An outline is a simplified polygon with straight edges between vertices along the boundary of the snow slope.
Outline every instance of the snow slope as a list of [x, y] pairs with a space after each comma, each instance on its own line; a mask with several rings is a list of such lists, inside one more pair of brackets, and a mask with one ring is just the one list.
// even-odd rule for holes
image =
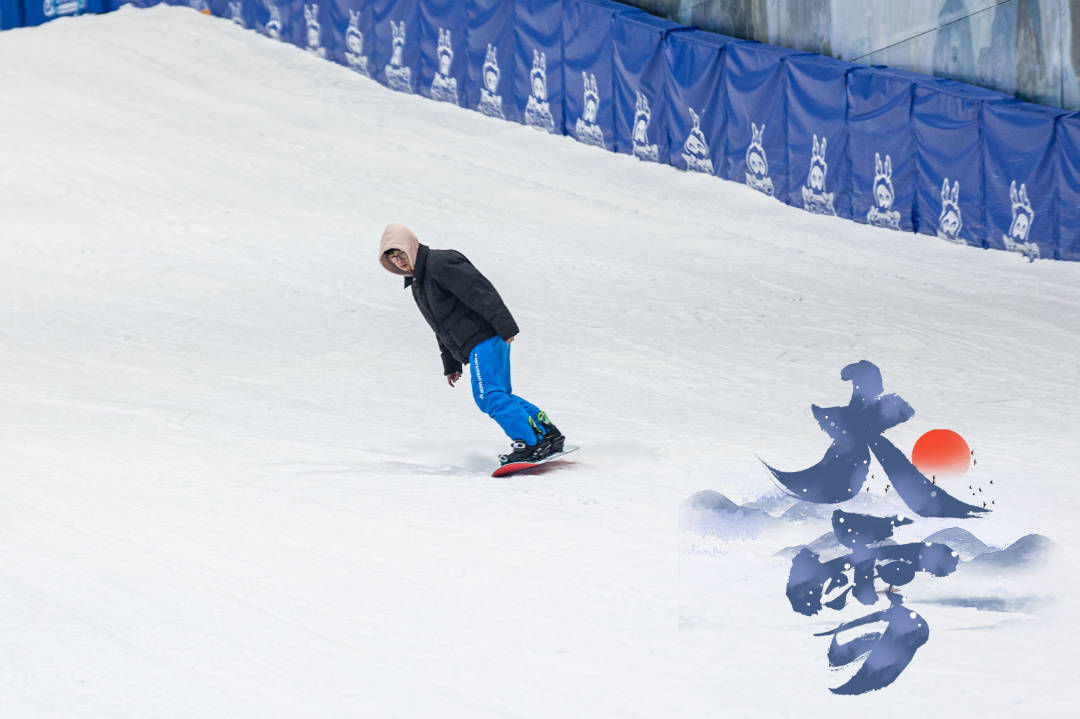
[[[838, 375], [848, 362], [870, 359], [917, 414], [887, 436], [906, 452], [928, 428], [955, 428], [975, 449], [979, 464], [962, 482], [994, 483], [995, 513], [961, 525], [995, 547], [1037, 532], [1066, 547], [1065, 559], [1037, 581], [980, 588], [1000, 595], [1075, 593], [1076, 487], [1080, 327], [1080, 264], [1039, 262], [807, 214], [735, 184], [652, 165], [390, 90], [296, 49], [186, 9], [162, 6], [66, 20], [0, 34], [0, 542], [0, 717], [470, 717], [909, 716], [1062, 716], [1071, 705], [1072, 650], [1061, 638], [1076, 625], [1061, 602], [1020, 614], [925, 602], [960, 577], [917, 581], [905, 595], [931, 626], [930, 640], [891, 688], [855, 699], [828, 693], [847, 676], [828, 672], [822, 632], [852, 615], [797, 616], [783, 597], [788, 565], [775, 551], [820, 537], [829, 521], [781, 522], [759, 537], [732, 541], [678, 525], [683, 500], [706, 488], [745, 503], [776, 491], [757, 456], [784, 470], [813, 465], [828, 445], [808, 406], [846, 403], [851, 389]], [[467, 386], [446, 387], [433, 337], [397, 280], [376, 265], [377, 238], [387, 221], [407, 222], [428, 245], [461, 249], [494, 281], [523, 329], [514, 346], [515, 390], [546, 409], [582, 452], [545, 474], [498, 481], [487, 476], [506, 439], [473, 405]], [[908, 542], [957, 523], [920, 520], [900, 538]], [[872, 480], [868, 507], [904, 511]]]

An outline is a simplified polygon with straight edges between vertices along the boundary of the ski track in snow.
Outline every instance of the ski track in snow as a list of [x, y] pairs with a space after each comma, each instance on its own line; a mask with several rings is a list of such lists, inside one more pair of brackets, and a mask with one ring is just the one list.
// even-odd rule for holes
[[[945, 595], [954, 577], [913, 583], [906, 595], [931, 624], [931, 639], [892, 688], [853, 700], [828, 694], [849, 675], [826, 670], [827, 640], [811, 636], [843, 621], [838, 614], [793, 614], [783, 592], [788, 565], [771, 554], [824, 533], [828, 522], [794, 524], [756, 540], [725, 542], [677, 529], [681, 501], [706, 488], [745, 502], [774, 489], [757, 456], [784, 470], [813, 465], [829, 446], [808, 408], [847, 403], [842, 366], [868, 358], [917, 414], [886, 436], [907, 452], [925, 430], [948, 426], [966, 436], [980, 462], [966, 480], [995, 481], [995, 513], [962, 526], [999, 547], [1035, 531], [1069, 548], [1076, 540], [1080, 264], [1039, 262], [807, 214], [735, 184], [650, 164], [388, 89], [300, 50], [182, 8], [162, 7], [69, 19], [0, 34], [0, 123], [7, 139], [0, 164], [0, 488], [0, 715], [7, 717], [590, 716], [946, 716], [1062, 716], [1070, 705], [1066, 611], [1014, 615], [919, 602], [920, 590]], [[377, 239], [388, 221], [407, 222], [428, 245], [461, 249], [494, 281], [523, 330], [514, 345], [515, 390], [546, 409], [581, 451], [551, 472], [496, 481], [487, 476], [506, 441], [461, 387], [446, 388], [434, 340], [400, 283], [376, 264]], [[1063, 564], [1025, 592], [1075, 595], [1072, 551]], [[956, 523], [919, 521], [904, 541]]]

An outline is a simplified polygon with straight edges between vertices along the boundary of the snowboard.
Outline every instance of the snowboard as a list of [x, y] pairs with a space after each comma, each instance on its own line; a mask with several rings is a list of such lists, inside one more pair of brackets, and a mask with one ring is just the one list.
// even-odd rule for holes
[[552, 460], [560, 458], [579, 449], [579, 446], [565, 446], [562, 452], [552, 454], [537, 462], [516, 462], [503, 465], [494, 470], [491, 477], [500, 477], [512, 475], [544, 464]]

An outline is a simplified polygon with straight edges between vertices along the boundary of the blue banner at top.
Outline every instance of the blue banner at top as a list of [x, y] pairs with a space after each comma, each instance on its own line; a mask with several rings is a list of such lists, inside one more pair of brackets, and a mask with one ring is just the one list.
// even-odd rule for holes
[[984, 216], [985, 201], [982, 180], [984, 173], [981, 143], [981, 104], [1005, 99], [1001, 94], [949, 81], [919, 76], [921, 82], [915, 86], [912, 110], [912, 123], [918, 180], [916, 185], [915, 222], [918, 231], [956, 243], [983, 246], [986, 235]]
[[21, 0], [0, 0], [0, 30], [4, 30], [22, 26], [25, 24], [22, 16], [22, 4]]
[[565, 86], [565, 104], [564, 133], [583, 143], [610, 150], [614, 147], [613, 58], [612, 32], [616, 16], [628, 12], [639, 13], [626, 6], [607, 0], [565, 0], [563, 24], [563, 62]]
[[1057, 159], [1058, 181], [1057, 214], [1056, 223], [1059, 231], [1056, 258], [1065, 260], [1080, 261], [1080, 114], [1073, 113], [1069, 115], [1059, 118], [1056, 130], [1055, 147]]
[[911, 127], [911, 108], [915, 86], [910, 80], [893, 76], [883, 69], [859, 67], [848, 73], [848, 154], [852, 185], [852, 217], [857, 221], [894, 230], [913, 230], [915, 173], [914, 144]]
[[298, 22], [297, 27], [302, 30], [289, 40], [313, 55], [322, 59], [331, 59], [326, 43], [331, 37], [329, 25], [331, 16], [330, 5], [326, 0], [316, 2], [309, 0], [308, 2], [296, 3], [294, 12], [302, 12], [302, 24]]
[[280, 0], [243, 0], [241, 9], [243, 24], [246, 28], [254, 30], [275, 40], [281, 40], [283, 35], [287, 16], [283, 15], [282, 10], [284, 3]]
[[506, 117], [547, 132], [561, 134], [563, 127], [563, 106], [562, 27], [563, 9], [562, 0], [517, 0], [515, 4], [514, 29], [516, 43], [512, 76], [512, 112]]
[[614, 151], [631, 154], [642, 160], [669, 163], [668, 142], [669, 131], [666, 95], [669, 71], [664, 49], [666, 35], [671, 32], [689, 31], [678, 24], [643, 13], [624, 13], [615, 16], [613, 24], [613, 81]]
[[513, 91], [512, 70], [514, 66], [515, 41], [514, 34], [514, 0], [467, 0], [465, 17], [466, 27], [467, 60], [464, 106], [500, 120], [513, 116]]
[[419, 38], [420, 46], [419, 93], [433, 100], [459, 105], [464, 104], [468, 65], [467, 26], [466, 4], [453, 0], [419, 0]]
[[318, 17], [321, 27], [320, 42], [325, 51], [327, 58], [367, 77], [372, 77], [373, 62], [371, 58], [373, 51], [374, 25], [372, 3], [362, 0], [321, 0]]
[[984, 103], [982, 115], [984, 177], [986, 192], [985, 203], [986, 241], [990, 247], [1018, 252], [1031, 259], [1053, 258], [1057, 249], [1058, 229], [1056, 212], [1058, 164], [1054, 149], [1055, 129], [1058, 118], [1065, 115], [1065, 111], [1013, 101], [997, 103]]
[[857, 67], [849, 63], [818, 55], [800, 54], [786, 57], [783, 64], [786, 72], [787, 159], [789, 171], [787, 196], [776, 195], [787, 203], [813, 213], [851, 218], [850, 172], [847, 161], [847, 74]]
[[[35, 26], [55, 19], [88, 13], [102, 13], [111, 9], [106, 4], [107, 0], [22, 0], [21, 17], [22, 24], [26, 26]], [[13, 7], [9, 12], [7, 3], [0, 7], [5, 17], [11, 12], [13, 20], [19, 17]], [[5, 20], [4, 28], [13, 26], [7, 25]]]
[[375, 0], [372, 4], [374, 32], [373, 64], [374, 76], [379, 82], [396, 91], [411, 93], [416, 91], [420, 65], [419, 0]]
[[767, 195], [782, 199], [787, 196], [788, 184], [786, 118], [786, 93], [783, 60], [797, 53], [793, 50], [752, 42], [740, 42], [727, 45], [724, 55], [724, 93], [727, 104], [726, 137], [723, 164], [719, 174], [728, 179], [741, 182]]
[[323, 45], [323, 26], [325, 15], [325, 6], [310, 0], [278, 0], [274, 6], [280, 13], [281, 23], [277, 39], [299, 47], [322, 59], [328, 59], [326, 48]]
[[730, 44], [740, 42], [732, 38], [696, 30], [665, 35], [665, 55], [667, 59], [668, 71], [666, 90], [668, 129], [667, 145], [670, 164], [685, 170], [705, 173], [711, 175], [716, 174], [724, 153], [727, 109], [723, 83], [723, 51]]

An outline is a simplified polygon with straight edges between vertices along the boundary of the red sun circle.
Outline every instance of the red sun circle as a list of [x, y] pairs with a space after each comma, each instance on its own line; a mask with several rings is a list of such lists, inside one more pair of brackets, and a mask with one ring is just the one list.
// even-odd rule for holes
[[912, 451], [912, 462], [921, 473], [928, 476], [937, 474], [962, 475], [969, 469], [971, 454], [968, 444], [958, 433], [947, 429], [934, 429], [923, 434], [916, 442]]

